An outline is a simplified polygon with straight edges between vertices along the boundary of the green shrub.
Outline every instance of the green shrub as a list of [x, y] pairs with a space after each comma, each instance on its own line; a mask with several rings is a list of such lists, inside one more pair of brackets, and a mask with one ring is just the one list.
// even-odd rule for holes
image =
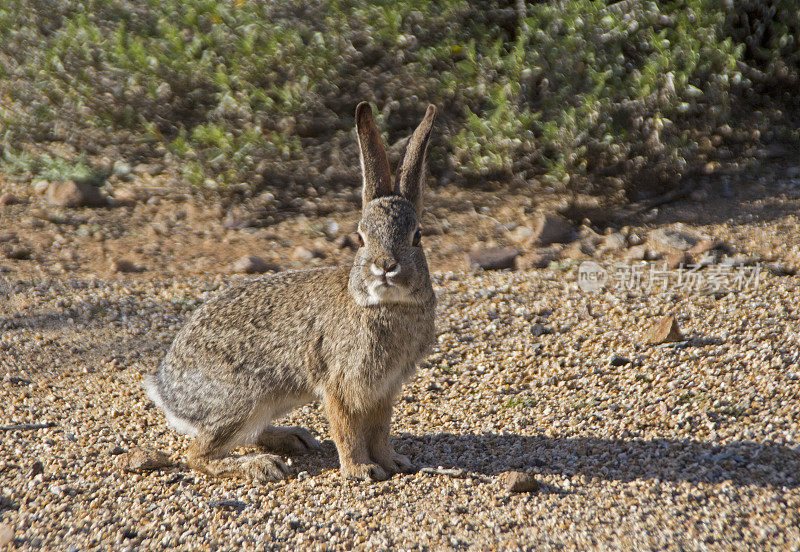
[[322, 191], [343, 183], [326, 177], [327, 165], [356, 160], [351, 132], [353, 106], [363, 98], [375, 102], [390, 145], [409, 133], [429, 101], [441, 107], [440, 129], [432, 171], [465, 182], [518, 178], [562, 189], [629, 196], [645, 172], [662, 184], [714, 156], [718, 147], [739, 147], [744, 140], [710, 140], [727, 124], [749, 139], [770, 133], [796, 141], [800, 24], [795, 2], [743, 0], [624, 1], [613, 4], [588, 0], [527, 4], [522, 14], [514, 1], [421, 0], [379, 1], [317, 0], [306, 3], [225, 1], [43, 0], [0, 0], [0, 120], [5, 171], [43, 173], [46, 163], [15, 163], [27, 143], [61, 143], [79, 165], [109, 152], [131, 158], [172, 155], [190, 183], [213, 187], [243, 184], [247, 190], [278, 186], [287, 197], [303, 193], [309, 182]]

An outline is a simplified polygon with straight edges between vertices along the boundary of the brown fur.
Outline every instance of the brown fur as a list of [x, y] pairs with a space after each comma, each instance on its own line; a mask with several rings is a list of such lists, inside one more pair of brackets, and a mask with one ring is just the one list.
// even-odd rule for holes
[[[360, 103], [356, 117], [364, 171], [364, 207], [359, 230], [365, 240], [351, 267], [288, 272], [259, 278], [234, 286], [201, 307], [178, 334], [159, 369], [146, 382], [149, 394], [174, 425], [197, 436], [188, 457], [191, 467], [216, 476], [241, 475], [266, 480], [283, 477], [287, 469], [281, 458], [269, 453], [236, 457], [227, 454], [239, 445], [255, 444], [272, 451], [292, 453], [315, 449], [318, 443], [302, 428], [275, 428], [270, 422], [294, 407], [315, 399], [323, 401], [344, 476], [361, 479], [382, 479], [395, 472], [413, 469], [410, 460], [394, 452], [389, 439], [392, 404], [403, 383], [414, 373], [416, 363], [426, 355], [435, 337], [434, 320], [435, 300], [422, 247], [414, 243], [421, 202], [421, 182], [404, 184], [395, 191], [384, 188], [390, 182], [384, 151], [367, 105]], [[406, 155], [423, 161], [434, 113], [432, 107], [410, 142]], [[405, 178], [422, 178], [422, 169], [409, 170]]]

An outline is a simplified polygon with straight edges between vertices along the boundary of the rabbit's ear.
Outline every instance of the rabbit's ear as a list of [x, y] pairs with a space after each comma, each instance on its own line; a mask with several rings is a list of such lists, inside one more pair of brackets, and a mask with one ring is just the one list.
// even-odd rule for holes
[[378, 131], [373, 120], [371, 105], [367, 102], [360, 102], [356, 109], [356, 124], [360, 150], [360, 157], [363, 179], [362, 202], [362, 210], [371, 201], [376, 198], [393, 194], [388, 159]]
[[423, 119], [408, 141], [402, 163], [397, 174], [397, 182], [395, 188], [396, 193], [410, 201], [415, 207], [419, 215], [422, 211], [422, 188], [424, 176], [427, 149], [436, 112], [435, 106], [429, 105]]

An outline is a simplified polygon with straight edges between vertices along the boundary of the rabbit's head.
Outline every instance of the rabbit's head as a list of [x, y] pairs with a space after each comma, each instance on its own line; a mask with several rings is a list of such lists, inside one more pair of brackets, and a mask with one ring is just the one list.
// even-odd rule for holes
[[362, 202], [362, 217], [358, 227], [361, 245], [356, 255], [350, 275], [349, 289], [358, 304], [364, 306], [395, 303], [421, 304], [429, 300], [432, 293], [429, 274], [421, 243], [420, 219], [422, 211], [422, 192], [427, 148], [436, 111], [434, 106], [429, 106], [421, 123], [410, 138], [393, 187], [387, 156], [378, 131], [374, 123], [370, 104], [362, 101], [356, 109], [356, 122], [363, 179]]

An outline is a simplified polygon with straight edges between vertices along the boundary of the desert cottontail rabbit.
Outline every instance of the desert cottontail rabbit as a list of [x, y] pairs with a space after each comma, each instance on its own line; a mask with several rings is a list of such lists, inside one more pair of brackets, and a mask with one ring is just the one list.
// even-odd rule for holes
[[369, 103], [363, 102], [355, 109], [363, 182], [363, 208], [358, 230], [362, 241], [352, 266], [285, 272], [236, 284], [199, 308], [176, 337], [158, 370], [145, 379], [148, 395], [177, 430], [197, 436], [187, 458], [192, 468], [217, 476], [243, 475], [262, 480], [282, 479], [288, 470], [281, 457], [267, 453], [231, 457], [230, 451], [239, 446], [256, 445], [275, 452], [301, 452], [319, 447], [312, 435], [302, 428], [277, 428], [270, 423], [293, 408], [318, 399], [324, 404], [343, 474], [350, 478], [382, 480], [390, 473], [414, 469], [408, 458], [394, 451], [389, 439], [392, 404], [404, 381], [409, 378], [434, 341], [435, 298], [419, 235], [426, 153], [436, 109], [431, 105], [410, 139], [393, 187], [388, 161]]

